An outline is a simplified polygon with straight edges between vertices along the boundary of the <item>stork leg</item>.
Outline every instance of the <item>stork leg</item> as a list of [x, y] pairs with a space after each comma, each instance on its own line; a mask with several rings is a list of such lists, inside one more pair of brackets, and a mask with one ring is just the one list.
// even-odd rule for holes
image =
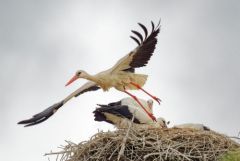
[[131, 96], [142, 108], [153, 121], [157, 121], [156, 120], [155, 116], [151, 113], [148, 112], [138, 99], [137, 97], [125, 90], [124, 91], [124, 92]]
[[139, 85], [133, 82], [131, 82], [129, 83], [141, 90], [145, 93], [151, 97], [160, 104], [161, 100], [162, 99], [157, 98], [157, 97], [152, 95], [145, 90]]

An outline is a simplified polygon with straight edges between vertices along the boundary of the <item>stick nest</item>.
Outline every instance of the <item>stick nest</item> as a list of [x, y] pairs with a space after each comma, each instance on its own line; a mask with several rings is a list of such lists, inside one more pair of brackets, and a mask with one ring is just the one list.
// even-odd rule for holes
[[144, 160], [149, 161], [175, 161], [179, 160], [184, 161], [213, 161], [218, 160], [221, 155], [230, 150], [240, 147], [239, 144], [228, 137], [213, 131], [206, 131], [190, 129], [167, 128], [165, 129], [137, 129], [131, 128], [129, 129], [124, 129], [106, 132], [99, 132], [90, 138], [90, 140], [75, 144], [67, 141], [68, 145], [62, 147], [64, 151], [49, 154], [57, 154], [57, 160], [64, 161], [97, 161], [117, 160], [126, 161], [140, 161]]

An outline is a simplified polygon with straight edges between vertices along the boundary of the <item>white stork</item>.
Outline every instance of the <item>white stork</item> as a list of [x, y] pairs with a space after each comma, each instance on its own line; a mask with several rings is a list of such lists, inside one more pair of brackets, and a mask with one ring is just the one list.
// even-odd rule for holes
[[[114, 125], [115, 126], [120, 129], [121, 128], [127, 128], [131, 122], [134, 115], [133, 123], [133, 126], [139, 128], [162, 128], [167, 127], [166, 121], [162, 118], [158, 118], [156, 123], [151, 119], [150, 119], [143, 109], [139, 108], [139, 104], [136, 104], [135, 100], [131, 98], [127, 97], [117, 102], [110, 103], [107, 105], [98, 105], [101, 106], [95, 109], [97, 110], [93, 111], [95, 119], [93, 120], [98, 121], [104, 121]], [[153, 100], [149, 99], [148, 101], [142, 100], [144, 99], [140, 99], [138, 100], [142, 103], [141, 104], [145, 105], [147, 111], [151, 113], [152, 113]]]
[[131, 31], [138, 37], [129, 36], [139, 45], [135, 49], [119, 60], [113, 67], [109, 69], [94, 75], [91, 75], [86, 72], [82, 70], [78, 70], [71, 80], [66, 84], [66, 86], [79, 78], [87, 79], [89, 81], [72, 93], [60, 102], [56, 103], [43, 111], [33, 116], [32, 118], [18, 122], [18, 124], [25, 124], [25, 126], [29, 126], [33, 125], [38, 124], [46, 120], [51, 116], [61, 107], [71, 99], [71, 98], [76, 97], [84, 93], [90, 91], [94, 91], [102, 88], [104, 92], [113, 87], [118, 90], [124, 92], [129, 95], [138, 102], [138, 103], [148, 115], [152, 120], [156, 120], [152, 113], [149, 113], [137, 98], [126, 90], [135, 90], [139, 89], [141, 90], [150, 96], [160, 104], [160, 99], [150, 94], [142, 88], [146, 81], [148, 76], [143, 74], [135, 74], [135, 68], [146, 66], [155, 49], [157, 42], [157, 36], [160, 30], [160, 20], [158, 24], [155, 28], [155, 24], [151, 21], [152, 29], [148, 36], [148, 31], [146, 27], [140, 23], [137, 24], [142, 28], [144, 32], [144, 36], [138, 32], [133, 30]]
[[184, 123], [186, 124], [182, 124], [173, 126], [173, 128], [186, 128], [200, 130], [209, 131], [210, 129], [210, 128], [202, 124], [196, 123]]

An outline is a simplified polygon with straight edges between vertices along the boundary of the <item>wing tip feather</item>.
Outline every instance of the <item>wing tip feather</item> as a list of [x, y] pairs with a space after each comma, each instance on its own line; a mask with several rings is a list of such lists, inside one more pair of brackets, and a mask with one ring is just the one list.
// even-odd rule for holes
[[161, 22], [161, 17], [160, 20], [159, 20], [157, 25], [155, 27], [155, 23], [154, 25], [153, 21], [151, 21], [152, 30], [150, 34], [151, 35], [148, 35], [148, 31], [146, 27], [143, 24], [139, 23], [137, 24], [143, 29], [145, 36], [143, 40], [143, 36], [137, 31], [133, 30], [130, 31], [133, 33], [140, 39], [140, 41], [135, 37], [134, 36], [130, 36], [130, 38], [132, 38], [139, 46], [145, 42], [150, 38], [154, 37], [155, 38], [159, 32], [160, 30], [161, 24], [160, 26]]

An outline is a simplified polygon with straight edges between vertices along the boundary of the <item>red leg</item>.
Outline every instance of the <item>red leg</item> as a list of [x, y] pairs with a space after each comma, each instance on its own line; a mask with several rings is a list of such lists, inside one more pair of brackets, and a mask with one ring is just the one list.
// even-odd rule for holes
[[160, 104], [161, 100], [162, 99], [157, 98], [157, 97], [152, 95], [146, 91], [142, 88], [140, 88], [142, 87], [137, 84], [132, 82], [130, 82], [131, 84], [141, 90], [145, 93], [151, 97]]
[[153, 121], [156, 121], [156, 119], [153, 114], [148, 112], [137, 98], [137, 97], [133, 95], [125, 90], [124, 91], [124, 92], [131, 96], [142, 108]]

